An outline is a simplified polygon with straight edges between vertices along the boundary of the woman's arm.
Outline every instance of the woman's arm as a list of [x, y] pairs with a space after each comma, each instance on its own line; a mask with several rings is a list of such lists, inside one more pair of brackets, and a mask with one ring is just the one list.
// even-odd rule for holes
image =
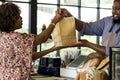
[[56, 14], [54, 18], [52, 20], [47, 29], [45, 30], [41, 33], [37, 35], [36, 35], [34, 43], [35, 46], [40, 44], [46, 41], [47, 41], [47, 40], [50, 36], [50, 35], [52, 32], [57, 22], [58, 22], [65, 16], [58, 14]]
[[59, 50], [60, 49], [70, 47], [68, 46], [61, 46], [55, 47], [54, 45], [54, 47], [47, 49], [43, 51], [38, 52], [34, 52], [32, 56], [33, 61], [45, 55], [50, 53], [51, 52], [56, 51], [54, 50]]
[[49, 52], [53, 52], [55, 50], [53, 48], [49, 48], [49, 49], [42, 51], [38, 52], [34, 52], [32, 56], [33, 61], [39, 58], [40, 58], [45, 55], [51, 53]]

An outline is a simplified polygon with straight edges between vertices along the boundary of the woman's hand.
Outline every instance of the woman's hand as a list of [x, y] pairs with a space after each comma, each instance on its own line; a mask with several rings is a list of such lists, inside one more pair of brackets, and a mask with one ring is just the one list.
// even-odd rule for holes
[[88, 40], [84, 39], [80, 39], [77, 44], [79, 45], [77, 46], [86, 47], [87, 47], [88, 42], [89, 44]]
[[61, 20], [64, 16], [64, 14], [62, 14], [56, 13], [56, 14], [52, 20], [51, 22], [55, 24]]
[[72, 15], [67, 9], [63, 8], [58, 8], [56, 12], [57, 13], [64, 16], [65, 17], [71, 17]]

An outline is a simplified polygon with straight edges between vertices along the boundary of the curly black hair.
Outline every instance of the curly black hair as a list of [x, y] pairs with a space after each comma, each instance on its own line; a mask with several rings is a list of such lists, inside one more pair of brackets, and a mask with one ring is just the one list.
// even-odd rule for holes
[[8, 3], [4, 3], [0, 5], [0, 31], [6, 32], [10, 32], [11, 29], [13, 29], [14, 31], [15, 23], [19, 17], [21, 12], [21, 11], [17, 5], [12, 3], [13, 2], [6, 2]]

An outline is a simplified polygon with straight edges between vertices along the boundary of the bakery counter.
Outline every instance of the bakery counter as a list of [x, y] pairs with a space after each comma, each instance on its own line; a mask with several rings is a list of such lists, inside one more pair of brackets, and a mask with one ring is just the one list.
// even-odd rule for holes
[[31, 80], [75, 80], [73, 79], [68, 78], [64, 77], [61, 77], [49, 76], [42, 75], [36, 74], [32, 75], [31, 76]]
[[31, 76], [31, 80], [66, 80], [68, 79], [58, 77], [50, 76], [45, 76], [37, 75], [33, 75], [35, 76]]

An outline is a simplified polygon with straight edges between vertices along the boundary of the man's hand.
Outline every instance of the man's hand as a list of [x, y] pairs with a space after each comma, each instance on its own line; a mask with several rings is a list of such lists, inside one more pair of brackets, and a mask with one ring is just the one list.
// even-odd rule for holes
[[58, 8], [56, 12], [57, 13], [65, 16], [66, 17], [71, 17], [72, 15], [71, 14], [67, 9], [63, 8]]

